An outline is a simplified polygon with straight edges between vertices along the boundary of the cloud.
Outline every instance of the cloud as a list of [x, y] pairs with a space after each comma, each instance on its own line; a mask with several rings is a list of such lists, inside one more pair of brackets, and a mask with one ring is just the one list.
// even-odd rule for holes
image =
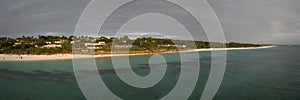
[[[230, 41], [237, 41], [260, 42], [264, 41], [269, 38], [273, 38], [274, 34], [286, 34], [293, 33], [300, 34], [297, 30], [299, 29], [300, 25], [300, 19], [299, 21], [300, 15], [299, 8], [300, 0], [274, 0], [270, 1], [262, 0], [209, 0], [217, 14], [220, 19], [224, 29], [225, 33], [226, 39]], [[267, 41], [267, 43], [277, 43], [275, 39], [269, 39], [273, 41]], [[293, 36], [292, 34], [288, 36]]]
[[120, 37], [127, 36], [131, 38], [135, 38], [146, 37], [161, 38], [177, 39], [181, 39], [185, 37], [184, 36], [180, 36], [176, 35], [168, 36], [160, 33], [150, 32], [141, 32], [133, 33], [135, 32], [131, 32], [129, 33], [118, 33], [117, 36]]
[[15, 3], [17, 4], [13, 4], [9, 7], [12, 9], [21, 9], [27, 6], [30, 6], [32, 3], [28, 1], [24, 0], [20, 0], [22, 1]]
[[[263, 43], [294, 43], [300, 44], [300, 42], [298, 38], [300, 33], [299, 31], [300, 23], [300, 0], [274, 0], [270, 1], [266, 0], [209, 0], [209, 2], [212, 6], [220, 20], [224, 30], [226, 39], [228, 41]], [[77, 21], [83, 10], [90, 0], [0, 0], [0, 36], [9, 36], [32, 35], [44, 34], [48, 32], [53, 32], [60, 33], [64, 35], [71, 34], [74, 30]], [[169, 37], [181, 37], [182, 35], [174, 30], [169, 30], [173, 28], [162, 24], [161, 26], [157, 25], [155, 27], [161, 27], [160, 32], [153, 31], [159, 33], [175, 31]], [[132, 13], [124, 12], [122, 16], [118, 16], [111, 21], [111, 25], [113, 28], [114, 23], [118, 23], [119, 20], [126, 17], [127, 15]], [[131, 33], [142, 33], [144, 32], [151, 33], [152, 31], [139, 31]], [[173, 10], [180, 16], [181, 16], [181, 10]], [[147, 21], [142, 22], [147, 24]], [[89, 21], [93, 23], [93, 20]], [[155, 10], [156, 8], [151, 8]], [[100, 8], [99, 12], [101, 12]]]
[[63, 32], [71, 34], [81, 13], [81, 12], [89, 1], [90, 0], [62, 0], [64, 1], [58, 0], [5, 0], [0, 2], [0, 36], [9, 36], [12, 34], [15, 36], [27, 34], [36, 35], [48, 32]]

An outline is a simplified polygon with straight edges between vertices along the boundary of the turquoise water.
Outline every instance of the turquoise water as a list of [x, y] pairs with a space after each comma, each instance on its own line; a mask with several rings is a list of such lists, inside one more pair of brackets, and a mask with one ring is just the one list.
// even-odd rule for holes
[[[244, 99], [253, 100], [300, 100], [300, 54], [299, 56], [300, 46], [279, 46], [275, 48], [252, 50], [243, 50], [227, 51], [227, 66], [223, 81], [214, 99], [217, 100], [246, 100]], [[0, 62], [0, 100], [24, 100], [27, 98], [30, 100], [84, 100], [85, 98], [78, 87], [73, 71], [72, 60], [61, 60], [59, 61], [45, 61], [15, 62]], [[123, 82], [118, 78], [113, 69], [110, 58], [98, 58], [96, 59], [99, 70], [101, 76], [109, 89], [114, 93], [121, 98], [129, 100], [141, 100], [150, 99], [148, 100], [158, 99], [169, 93], [175, 86], [180, 69], [180, 58], [178, 54], [163, 54], [167, 62], [168, 66], [166, 74], [160, 82], [153, 87], [145, 89], [137, 88], [132, 87]], [[210, 69], [210, 52], [199, 52], [200, 58], [201, 68], [198, 82], [192, 94], [189, 99], [194, 100], [199, 99], [205, 85]], [[131, 56], [130, 59], [133, 70], [139, 75], [144, 76], [150, 73], [150, 70], [147, 64], [151, 55], [145, 55], [141, 56]], [[191, 59], [191, 64], [193, 60], [200, 60], [198, 59]], [[92, 71], [87, 73], [94, 75]]]

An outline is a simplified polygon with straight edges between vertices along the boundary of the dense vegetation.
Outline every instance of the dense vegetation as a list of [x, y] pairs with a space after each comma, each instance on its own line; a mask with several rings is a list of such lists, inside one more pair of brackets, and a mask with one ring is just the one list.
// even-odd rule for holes
[[[61, 36], [63, 37], [53, 36], [38, 36], [37, 38], [31, 37], [27, 37], [23, 36], [22, 38], [10, 39], [12, 38], [3, 37], [5, 38], [0, 38], [0, 53], [3, 54], [38, 54], [36, 55], [43, 54], [49, 54], [64, 53], [68, 53], [72, 52], [72, 44], [70, 44], [71, 38], [73, 37], [66, 38], [68, 37]], [[58, 40], [62, 40], [65, 41], [61, 43], [62, 47], [60, 48], [38, 48], [41, 46], [46, 45], [46, 42], [51, 41], [49, 42], [53, 42]]]
[[[81, 51], [85, 50], [90, 51], [85, 48], [84, 43], [92, 43], [105, 42], [105, 45], [100, 48], [96, 48], [96, 53], [110, 53], [113, 49], [114, 53], [116, 51], [129, 51], [129, 53], [148, 53], [161, 52], [174, 51], [190, 49], [203, 48], [221, 48], [228, 47], [226, 48], [237, 47], [256, 47], [262, 45], [252, 44], [248, 44], [233, 42], [228, 43], [206, 42], [200, 41], [178, 40], [162, 39], [149, 37], [139, 38], [133, 40], [125, 36], [121, 38], [113, 38], [101, 37], [97, 38], [91, 37], [85, 37], [83, 36], [79, 37], [71, 36], [67, 37], [63, 36], [48, 36], [28, 37], [22, 36], [24, 37], [14, 39], [5, 37], [0, 38], [0, 54], [34, 54], [38, 55], [43, 54], [57, 54], [72, 53], [72, 49]], [[48, 48], [42, 47], [50, 44], [60, 45], [62, 47], [56, 47]], [[76, 44], [77, 45], [73, 45], [72, 42]], [[59, 43], [55, 42], [59, 40]]]

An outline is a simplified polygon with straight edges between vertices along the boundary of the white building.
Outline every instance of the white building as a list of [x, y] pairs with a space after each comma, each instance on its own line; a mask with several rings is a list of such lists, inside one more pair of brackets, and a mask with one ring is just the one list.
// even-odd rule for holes
[[51, 44], [51, 42], [47, 41], [48, 42], [44, 42], [47, 44]]
[[59, 41], [54, 41], [55, 44], [61, 44], [63, 42]]
[[107, 44], [104, 43], [106, 42], [99, 42], [97, 43], [85, 43], [85, 47], [87, 47], [87, 49], [99, 49]]
[[13, 46], [21, 45], [23, 43], [19, 42], [15, 42]]
[[170, 44], [166, 45], [158, 45], [158, 47], [173, 47], [182, 48], [186, 48], [186, 45], [173, 45]]
[[63, 45], [50, 44], [46, 45], [44, 45], [40, 48], [61, 48], [62, 46]]
[[129, 44], [127, 45], [113, 45], [114, 48], [131, 48], [133, 46]]

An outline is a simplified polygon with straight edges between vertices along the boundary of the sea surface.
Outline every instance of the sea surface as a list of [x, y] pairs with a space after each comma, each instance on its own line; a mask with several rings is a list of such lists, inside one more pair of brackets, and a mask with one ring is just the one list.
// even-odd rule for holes
[[[274, 48], [245, 50], [237, 50], [227, 51], [227, 64], [225, 74], [221, 85], [213, 100], [300, 100], [300, 46], [278, 46]], [[73, 69], [72, 60], [54, 60], [50, 61], [28, 61], [24, 62], [20, 61], [10, 62], [0, 62], [0, 100], [74, 100], [84, 100], [86, 99], [79, 87], [76, 80]], [[118, 78], [113, 68], [112, 62], [110, 57], [96, 59], [100, 75], [103, 79], [106, 85], [110, 91], [119, 97], [126, 100], [156, 100], [165, 96], [173, 89], [177, 82], [179, 73], [181, 69], [180, 64], [180, 59], [179, 54], [162, 54], [167, 62], [167, 70], [162, 80], [154, 86], [150, 88], [137, 88], [128, 85]], [[189, 98], [191, 100], [199, 100], [205, 86], [210, 71], [211, 59], [211, 52], [199, 52], [200, 59], [192, 59], [195, 60], [200, 60], [200, 65], [201, 65], [199, 77], [197, 84]], [[150, 73], [148, 62], [151, 55], [142, 55], [138, 56], [130, 56], [130, 64], [132, 65], [132, 69], [139, 75], [144, 76]], [[93, 72], [87, 72], [94, 76]]]

